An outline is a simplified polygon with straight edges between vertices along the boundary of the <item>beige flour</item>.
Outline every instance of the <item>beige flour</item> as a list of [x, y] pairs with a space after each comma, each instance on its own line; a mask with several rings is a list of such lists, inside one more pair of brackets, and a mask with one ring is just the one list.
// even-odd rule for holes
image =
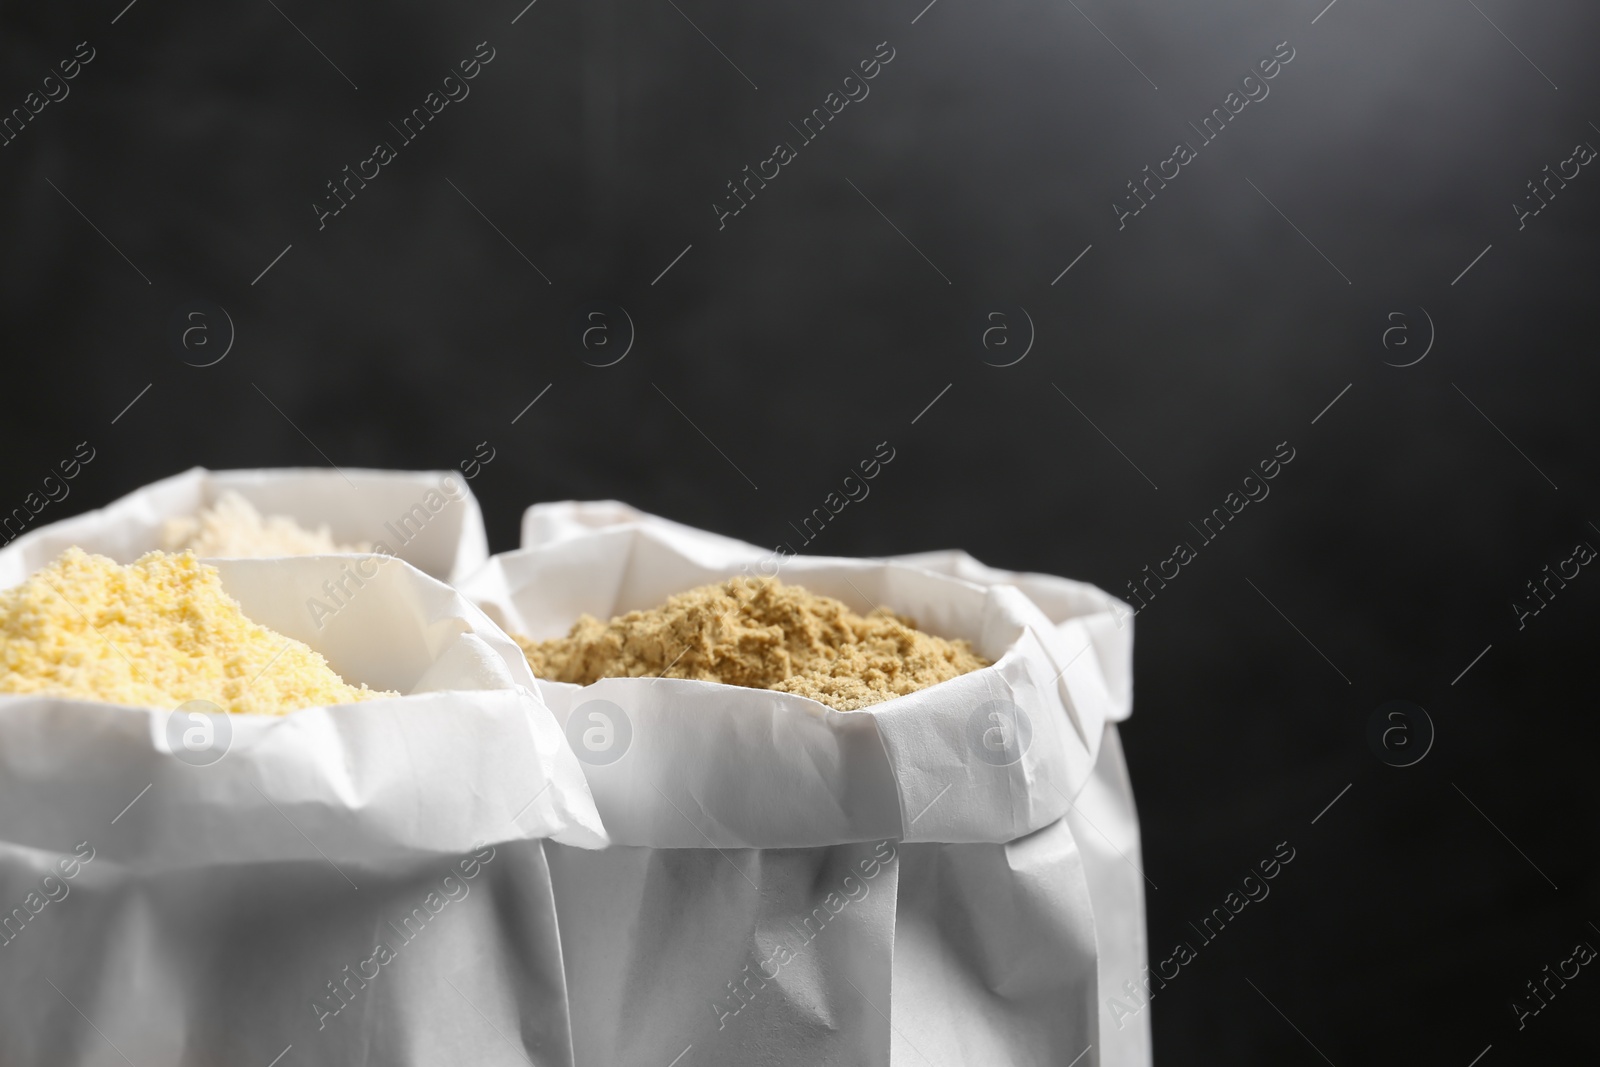
[[220, 494], [214, 504], [191, 516], [168, 519], [162, 528], [162, 547], [168, 551], [192, 551], [203, 557], [262, 557], [371, 551], [371, 545], [364, 542], [348, 545], [337, 543], [325, 523], [313, 530], [304, 528], [289, 516], [263, 515], [237, 491], [227, 490]]
[[881, 607], [862, 617], [837, 600], [773, 580], [737, 578], [674, 595], [658, 609], [631, 612], [605, 623], [585, 614], [565, 638], [541, 641], [517, 637], [536, 675], [546, 679], [586, 685], [605, 677], [659, 676], [701, 680], [799, 694], [842, 711], [856, 710], [930, 686], [988, 665], [965, 640], [948, 640], [917, 630], [914, 623]]

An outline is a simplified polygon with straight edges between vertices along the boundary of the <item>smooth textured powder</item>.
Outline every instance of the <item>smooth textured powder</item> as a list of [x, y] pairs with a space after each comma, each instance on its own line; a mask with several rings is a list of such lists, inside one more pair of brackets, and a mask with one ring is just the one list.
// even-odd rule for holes
[[171, 552], [190, 550], [203, 557], [254, 558], [287, 555], [366, 552], [371, 550], [371, 544], [364, 542], [348, 545], [337, 543], [325, 523], [313, 530], [302, 527], [292, 518], [280, 515], [263, 516], [250, 502], [236, 491], [226, 490], [212, 504], [194, 515], [169, 519], [162, 526], [162, 547]]
[[0, 592], [0, 693], [51, 695], [171, 709], [191, 700], [207, 700], [227, 712], [278, 715], [299, 709], [398, 695], [346, 684], [314, 649], [251, 621], [224, 590], [216, 567], [200, 563], [191, 552], [175, 556], [153, 551], [127, 567], [74, 547], [19, 586]]
[[880, 607], [862, 617], [840, 601], [774, 580], [736, 578], [675, 595], [659, 608], [627, 613], [607, 623], [582, 615], [567, 637], [544, 641], [517, 637], [536, 675], [544, 679], [588, 685], [602, 678], [654, 676], [692, 679], [799, 694], [842, 711], [856, 710], [945, 681], [988, 665], [965, 640], [948, 640], [917, 630], [913, 621]]

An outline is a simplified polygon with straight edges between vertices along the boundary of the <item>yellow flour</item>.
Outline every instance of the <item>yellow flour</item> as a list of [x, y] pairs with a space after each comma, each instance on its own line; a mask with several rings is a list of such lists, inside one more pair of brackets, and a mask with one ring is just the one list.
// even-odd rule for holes
[[702, 680], [802, 694], [841, 711], [856, 710], [936, 684], [988, 665], [964, 640], [948, 640], [916, 630], [914, 623], [881, 607], [862, 617], [837, 600], [773, 580], [738, 578], [677, 594], [656, 610], [629, 612], [606, 623], [582, 615], [567, 637], [539, 642], [517, 636], [534, 671], [540, 678], [586, 685], [605, 677], [659, 676]]
[[153, 551], [127, 567], [74, 547], [19, 586], [0, 592], [0, 693], [34, 693], [170, 709], [192, 699], [208, 700], [228, 712], [278, 715], [306, 707], [345, 703], [395, 695], [347, 685], [314, 649], [250, 621], [222, 587], [218, 569], [198, 562], [193, 553], [171, 555]]

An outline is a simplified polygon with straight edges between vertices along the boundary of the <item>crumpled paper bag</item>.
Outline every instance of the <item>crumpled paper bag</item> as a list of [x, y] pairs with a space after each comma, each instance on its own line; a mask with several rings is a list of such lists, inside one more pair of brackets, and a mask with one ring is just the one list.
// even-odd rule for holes
[[[585, 779], [514, 643], [453, 590], [401, 561], [376, 555], [212, 561], [249, 618], [317, 648], [346, 680], [401, 693], [397, 697], [270, 716], [227, 715], [36, 696], [0, 695], [0, 1062], [9, 1067], [96, 1065], [328, 1064], [332, 1065], [571, 1064], [570, 1022], [545, 841], [591, 850], [607, 842]], [[325, 583], [342, 582], [347, 595], [330, 615]]]
[[968, 638], [992, 666], [859, 712], [837, 712], [795, 695], [675, 679], [604, 679], [586, 688], [541, 680], [541, 690], [574, 744], [615, 847], [601, 854], [551, 849], [580, 1064], [808, 1064], [1147, 1064], [1147, 1031], [1104, 1033], [1096, 1001], [1121, 961], [1144, 957], [1136, 820], [1114, 727], [1131, 709], [1131, 632], [1102, 592], [1076, 582], [992, 571], [956, 552], [902, 561], [787, 557], [605, 502], [537, 505], [524, 516], [524, 549], [495, 557], [461, 589], [507, 629], [540, 639], [563, 634], [583, 611], [601, 618], [657, 605], [671, 594], [737, 574], [774, 574], [865, 611], [884, 603], [941, 636]]
[[226, 491], [233, 489], [265, 515], [286, 515], [308, 530], [326, 525], [338, 544], [370, 543], [436, 577], [450, 582], [480, 568], [489, 554], [480, 508], [463, 475], [452, 471], [396, 471], [349, 468], [278, 468], [213, 471], [196, 467], [135, 490], [107, 506], [31, 529], [0, 549], [0, 589], [18, 583], [74, 545], [125, 564], [162, 546], [161, 533], [165, 520], [194, 515]]

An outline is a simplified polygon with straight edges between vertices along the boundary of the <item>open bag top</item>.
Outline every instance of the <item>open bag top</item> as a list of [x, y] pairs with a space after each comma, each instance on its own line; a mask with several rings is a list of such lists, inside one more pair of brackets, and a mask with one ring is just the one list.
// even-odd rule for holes
[[[113, 863], [144, 871], [300, 860], [377, 867], [467, 852], [479, 844], [547, 837], [592, 849], [606, 841], [582, 771], [539, 693], [520, 650], [488, 618], [449, 587], [396, 558], [336, 555], [210, 561], [249, 619], [312, 646], [347, 681], [402, 695], [294, 711], [281, 716], [212, 714], [197, 718], [177, 708], [131, 706], [39, 695], [0, 695], [0, 845], [54, 854], [86, 840]], [[188, 752], [184, 733], [197, 725], [208, 734], [205, 753]], [[333, 600], [329, 585], [346, 593]]]
[[0, 589], [15, 585], [73, 545], [127, 564], [146, 552], [162, 548], [161, 533], [166, 520], [192, 516], [229, 490], [238, 493], [264, 515], [284, 515], [310, 530], [325, 526], [340, 544], [382, 543], [391, 554], [440, 579], [453, 580], [479, 568], [489, 554], [481, 510], [464, 477], [453, 471], [398, 471], [351, 468], [278, 468], [214, 471], [196, 467], [137, 489], [101, 508], [31, 529], [0, 550]]
[[[915, 619], [921, 630], [967, 641], [992, 665], [859, 711], [840, 712], [795, 694], [672, 678], [606, 678], [586, 686], [540, 680], [543, 698], [566, 727], [613, 842], [657, 847], [801, 847], [892, 838], [940, 842], [1009, 841], [1061, 818], [1092, 774], [1106, 723], [1126, 718], [1130, 704], [1131, 627], [1112, 598], [1078, 582], [993, 571], [957, 552], [899, 560], [787, 557], [608, 503], [538, 505], [524, 522], [541, 542], [496, 557], [461, 590], [506, 629], [540, 640], [565, 634], [581, 613], [603, 618], [658, 605], [675, 593], [742, 574], [778, 577], [866, 612], [880, 604]], [[1053, 617], [1018, 586], [1029, 580], [1051, 605]], [[594, 752], [584, 750], [590, 737], [603, 742]]]

